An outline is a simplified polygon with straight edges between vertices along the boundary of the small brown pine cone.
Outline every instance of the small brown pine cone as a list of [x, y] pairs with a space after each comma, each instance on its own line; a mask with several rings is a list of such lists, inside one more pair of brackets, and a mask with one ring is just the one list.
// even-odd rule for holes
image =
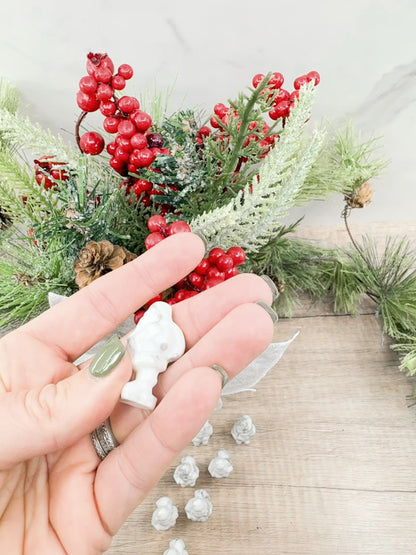
[[365, 182], [367, 183], [362, 184], [356, 193], [346, 198], [347, 204], [352, 208], [363, 208], [370, 204], [372, 200], [374, 192], [369, 182]]
[[98, 242], [90, 241], [80, 253], [78, 259], [74, 265], [76, 276], [75, 281], [80, 289], [86, 286], [99, 277], [109, 272], [118, 268], [137, 257], [132, 253], [123, 247], [117, 245], [113, 245], [110, 241], [105, 240]]

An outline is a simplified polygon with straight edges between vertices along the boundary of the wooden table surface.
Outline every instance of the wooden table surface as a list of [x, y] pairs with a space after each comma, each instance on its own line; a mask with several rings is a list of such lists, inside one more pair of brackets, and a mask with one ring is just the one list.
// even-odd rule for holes
[[[197, 447], [191, 445], [180, 455], [191, 454], [196, 460], [202, 472], [195, 488], [181, 488], [174, 483], [172, 475], [180, 456], [144, 503], [137, 508], [115, 538], [107, 554], [158, 555], [163, 553], [172, 538], [181, 537], [185, 542], [189, 555], [284, 555], [355, 555], [359, 554], [416, 555], [416, 411], [413, 405], [414, 380], [399, 371], [397, 356], [389, 348], [389, 341], [380, 333], [380, 325], [372, 305], [364, 304], [360, 316], [333, 315], [325, 303], [311, 306], [307, 304], [293, 318], [280, 320], [275, 329], [275, 341], [288, 340], [296, 331], [301, 332], [276, 367], [258, 384], [256, 393], [243, 393], [225, 398], [224, 407], [212, 415], [213, 435], [208, 445]], [[196, 488], [207, 488], [214, 506], [213, 514], [205, 524], [188, 521], [182, 509]], [[180, 512], [176, 526], [167, 532], [158, 532], [150, 525], [156, 499], [163, 495], [171, 496]], [[227, 479], [212, 479], [207, 471], [207, 465], [218, 449], [229, 450], [235, 470]], [[249, 445], [237, 445], [230, 434], [233, 423], [241, 414], [250, 414], [258, 431]], [[364, 230], [380, 235], [391, 232], [405, 233], [416, 238], [416, 222], [405, 225], [375, 225]], [[334, 229], [304, 230], [306, 237], [326, 237], [336, 243], [345, 242], [345, 232]]]

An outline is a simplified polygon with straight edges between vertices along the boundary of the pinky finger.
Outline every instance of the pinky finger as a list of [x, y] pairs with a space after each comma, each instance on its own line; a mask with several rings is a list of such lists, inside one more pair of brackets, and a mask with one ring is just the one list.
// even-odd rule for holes
[[103, 522], [109, 532], [114, 535], [135, 507], [140, 504], [156, 484], [176, 457], [189, 443], [201, 428], [215, 407], [220, 395], [222, 384], [220, 375], [208, 367], [201, 367], [188, 372], [178, 380], [152, 414], [130, 434], [120, 447], [113, 451], [98, 467], [95, 482], [95, 499]]

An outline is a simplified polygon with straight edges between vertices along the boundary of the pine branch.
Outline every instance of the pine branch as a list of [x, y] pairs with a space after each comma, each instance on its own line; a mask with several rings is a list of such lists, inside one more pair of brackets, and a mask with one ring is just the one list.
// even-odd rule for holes
[[251, 256], [249, 261], [245, 268], [258, 274], [267, 274], [275, 281], [280, 291], [276, 307], [280, 315], [291, 316], [295, 307], [299, 306], [301, 296], [305, 294], [316, 300], [325, 298], [329, 292], [334, 278], [334, 274], [341, 262], [335, 250], [326, 249], [305, 240], [296, 239], [291, 235], [299, 222], [286, 227], [281, 227], [277, 236]]
[[7, 329], [21, 324], [40, 313], [47, 308], [47, 298], [50, 291], [68, 295], [74, 290], [73, 283], [73, 260], [67, 254], [64, 246], [57, 237], [44, 247], [40, 247], [27, 237], [14, 237], [9, 234], [3, 234], [0, 247], [2, 254], [0, 262], [0, 326]]

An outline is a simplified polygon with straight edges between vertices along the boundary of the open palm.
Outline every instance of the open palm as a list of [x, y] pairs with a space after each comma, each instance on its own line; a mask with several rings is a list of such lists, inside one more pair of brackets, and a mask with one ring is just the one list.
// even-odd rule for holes
[[[209, 367], [218, 363], [232, 377], [263, 351], [270, 341], [273, 330], [272, 322], [266, 311], [255, 303], [259, 300], [271, 304], [272, 294], [266, 283], [255, 275], [243, 274], [173, 307], [173, 317], [186, 336], [186, 353], [162, 374], [154, 391], [159, 401], [155, 410], [151, 413], [118, 403], [121, 390], [132, 374], [131, 362], [127, 353], [113, 372], [97, 379], [88, 372], [89, 361], [77, 367], [72, 362], [112, 331], [145, 302], [178, 281], [196, 266], [203, 256], [203, 245], [199, 238], [188, 232], [168, 238], [134, 261], [103, 277], [27, 324], [3, 337], [0, 344], [0, 551], [8, 555], [69, 553], [78, 555], [104, 552], [110, 546], [111, 539], [133, 509], [143, 500], [178, 454], [198, 432], [217, 403], [221, 388], [221, 377]], [[110, 416], [113, 430], [120, 445], [100, 463], [89, 437], [91, 431]]]

